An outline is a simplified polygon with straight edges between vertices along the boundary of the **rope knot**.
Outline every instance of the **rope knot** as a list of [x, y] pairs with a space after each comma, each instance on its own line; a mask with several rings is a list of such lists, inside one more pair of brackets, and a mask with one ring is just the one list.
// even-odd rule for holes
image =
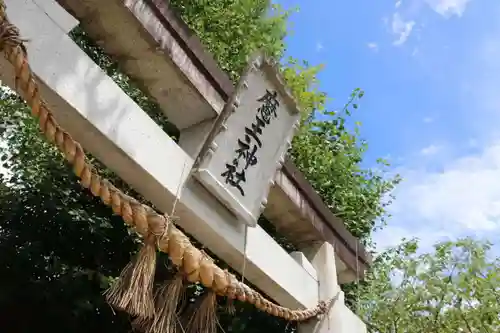
[[2, 0], [0, 3], [0, 51], [3, 51], [7, 47], [14, 49], [19, 46], [23, 52], [26, 57], [27, 55], [27, 51], [23, 43], [27, 40], [25, 40], [20, 37], [20, 33], [18, 28], [8, 21], [5, 15], [5, 5]]
[[328, 306], [327, 302], [323, 301], [319, 301], [318, 305], [319, 313], [317, 314], [325, 314], [328, 310]]

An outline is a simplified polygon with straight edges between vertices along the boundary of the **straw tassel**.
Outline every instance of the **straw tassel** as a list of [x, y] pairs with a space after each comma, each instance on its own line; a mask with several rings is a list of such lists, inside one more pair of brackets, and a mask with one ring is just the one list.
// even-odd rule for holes
[[226, 299], [225, 310], [228, 314], [233, 315], [235, 315], [236, 311], [235, 300], [236, 296], [233, 288], [229, 288], [232, 282], [231, 279], [231, 275], [227, 269], [224, 272], [227, 287], [225, 288], [226, 294]]
[[138, 318], [134, 321], [133, 326], [142, 331], [149, 333], [173, 333], [177, 331], [178, 317], [178, 310], [179, 303], [183, 298], [185, 290], [184, 279], [182, 274], [178, 273], [174, 278], [174, 279], [166, 283], [155, 292], [155, 314], [154, 318]]
[[228, 297], [226, 301], [225, 307], [225, 311], [229, 314], [231, 315], [235, 315], [236, 311], [235, 303], [233, 299]]
[[218, 320], [216, 311], [217, 309], [217, 299], [216, 293], [212, 291], [208, 291], [203, 297], [201, 301], [200, 306], [195, 309], [193, 314], [188, 323], [186, 331], [188, 333], [217, 333], [217, 328]]
[[131, 261], [124, 269], [115, 283], [105, 292], [106, 300], [114, 307], [127, 312], [132, 315], [144, 318], [152, 318], [154, 314], [153, 291], [153, 287], [156, 265], [156, 243], [154, 237], [148, 237], [141, 249]]

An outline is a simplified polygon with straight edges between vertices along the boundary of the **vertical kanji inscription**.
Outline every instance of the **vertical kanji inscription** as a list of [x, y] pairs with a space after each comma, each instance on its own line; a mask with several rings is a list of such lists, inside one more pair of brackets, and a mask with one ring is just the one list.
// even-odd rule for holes
[[259, 148], [262, 148], [263, 143], [260, 137], [266, 126], [270, 124], [272, 120], [278, 117], [277, 110], [279, 106], [278, 93], [274, 91], [266, 89], [265, 94], [256, 100], [261, 103], [257, 111], [254, 122], [249, 126], [245, 127], [243, 139], [238, 139], [237, 145], [238, 147], [235, 151], [235, 156], [231, 163], [226, 163], [226, 170], [221, 174], [226, 184], [235, 187], [239, 191], [242, 196], [246, 195], [243, 186], [246, 181], [246, 171], [249, 167], [257, 165], [258, 161], [257, 153]]

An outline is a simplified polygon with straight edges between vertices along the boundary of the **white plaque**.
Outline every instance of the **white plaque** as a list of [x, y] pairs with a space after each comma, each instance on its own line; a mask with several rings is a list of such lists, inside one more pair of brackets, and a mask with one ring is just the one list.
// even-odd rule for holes
[[267, 201], [267, 197], [277, 171], [284, 161], [284, 157], [299, 124], [300, 114], [296, 102], [288, 91], [274, 61], [259, 54], [250, 64], [248, 69], [241, 78], [236, 90], [226, 106], [227, 118], [215, 129], [216, 133], [210, 140], [207, 152], [202, 157], [196, 175], [200, 182], [235, 214], [241, 221], [254, 227]]

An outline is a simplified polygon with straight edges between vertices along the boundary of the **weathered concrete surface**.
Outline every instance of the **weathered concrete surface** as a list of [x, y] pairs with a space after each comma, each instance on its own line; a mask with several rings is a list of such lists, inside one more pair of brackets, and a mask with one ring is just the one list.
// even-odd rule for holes
[[214, 118], [222, 109], [224, 102], [212, 86], [198, 70], [186, 52], [161, 22], [157, 20], [155, 14], [143, 1], [133, 0], [121, 1], [117, 0], [67, 0], [58, 2], [70, 13], [77, 13], [76, 17], [80, 20], [85, 27], [86, 32], [95, 37], [99, 45], [109, 54], [120, 61], [121, 68], [156, 100], [169, 120], [181, 129], [194, 125], [204, 120]]
[[[356, 279], [356, 272], [345, 264], [345, 258], [349, 258], [354, 262], [355, 256], [347, 250], [341, 243], [342, 239], [333, 233], [333, 232], [318, 214], [316, 210], [311, 206], [310, 202], [304, 194], [295, 186], [287, 175], [282, 172], [278, 172], [275, 179], [276, 183], [268, 198], [268, 204], [263, 214], [273, 222], [279, 232], [285, 237], [292, 240], [300, 248], [305, 248], [309, 247], [320, 239], [334, 239], [333, 244], [335, 251], [336, 266], [339, 283], [347, 283]], [[365, 265], [359, 265], [359, 270], [365, 270]], [[311, 223], [316, 228], [310, 228]]]
[[308, 258], [317, 273], [319, 286], [319, 300], [328, 301], [336, 296], [336, 301], [331, 307], [328, 314], [322, 318], [299, 325], [299, 333], [366, 333], [366, 326], [350, 309], [346, 307], [344, 300], [344, 295], [335, 276], [336, 269], [335, 256], [335, 251], [332, 245], [326, 242], [318, 242], [303, 250], [304, 255]]

